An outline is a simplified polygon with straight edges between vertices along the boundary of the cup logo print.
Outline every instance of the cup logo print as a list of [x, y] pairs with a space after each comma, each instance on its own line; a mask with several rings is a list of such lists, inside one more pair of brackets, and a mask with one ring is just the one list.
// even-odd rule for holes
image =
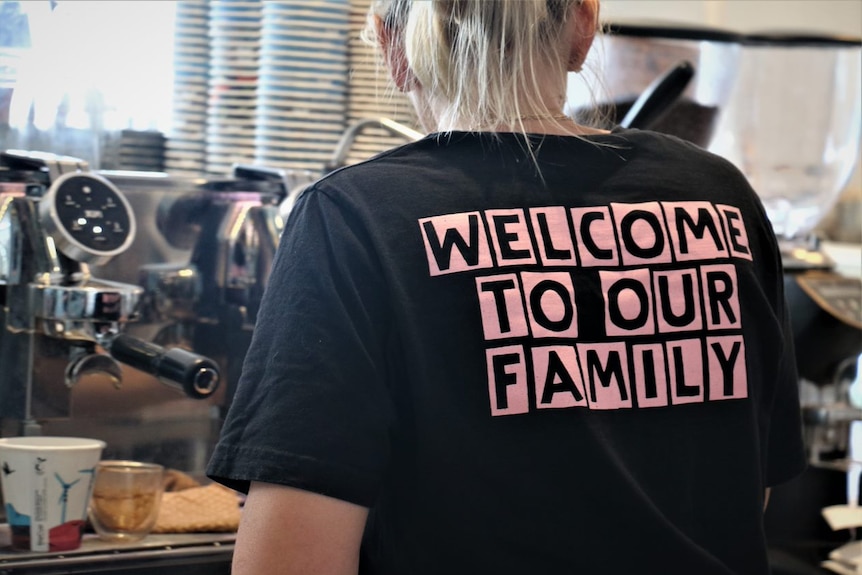
[[[50, 529], [50, 536], [73, 529], [79, 529], [82, 522], [80, 519], [67, 520], [67, 508], [69, 500], [69, 492], [85, 477], [79, 477], [69, 482], [65, 481], [59, 473], [55, 472], [54, 478], [61, 488], [61, 495], [56, 503], [60, 508], [61, 524]], [[5, 506], [8, 520], [11, 526], [31, 526], [31, 517], [16, 510], [13, 504], [7, 502]], [[35, 501], [34, 514], [39, 521], [44, 520], [46, 513], [45, 489], [37, 489]], [[87, 498], [89, 499], [95, 467], [79, 470], [78, 473], [88, 478], [87, 487]], [[36, 457], [34, 466], [34, 470], [39, 477], [44, 475], [44, 465], [48, 462], [46, 458]], [[3, 462], [3, 475], [8, 475], [15, 472], [10, 469], [8, 463]]]
[[60, 484], [62, 490], [59, 501], [62, 510], [61, 513], [61, 523], [66, 523], [66, 515], [68, 500], [68, 493], [71, 488], [81, 480], [79, 478], [70, 483], [65, 482], [60, 475], [61, 474], [55, 472], [54, 475], [57, 480]]
[[430, 277], [470, 272], [475, 278], [476, 298], [484, 341], [489, 403], [491, 416], [524, 414], [544, 409], [581, 409], [604, 410], [639, 409], [748, 398], [748, 387], [738, 288], [738, 265], [753, 261], [741, 212], [737, 207], [703, 201], [660, 202], [656, 201], [573, 208], [552, 206], [524, 209], [494, 209], [433, 216], [418, 220]]

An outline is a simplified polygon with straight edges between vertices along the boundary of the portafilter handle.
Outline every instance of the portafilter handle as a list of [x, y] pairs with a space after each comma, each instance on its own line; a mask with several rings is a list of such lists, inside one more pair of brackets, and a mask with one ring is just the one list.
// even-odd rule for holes
[[191, 398], [204, 399], [212, 395], [220, 384], [220, 373], [217, 364], [209, 358], [180, 348], [165, 348], [147, 341], [123, 334], [114, 337], [108, 348], [111, 355], [120, 362], [155, 376], [163, 383], [184, 393]]

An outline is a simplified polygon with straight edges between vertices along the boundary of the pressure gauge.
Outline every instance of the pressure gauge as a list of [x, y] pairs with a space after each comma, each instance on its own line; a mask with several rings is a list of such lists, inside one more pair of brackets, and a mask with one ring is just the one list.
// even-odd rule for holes
[[135, 234], [135, 218], [130, 205], [125, 197], [114, 185], [104, 178], [94, 173], [65, 173], [54, 181], [39, 203], [39, 214], [44, 231], [52, 237], [57, 248], [65, 255], [74, 260], [97, 265], [105, 263], [112, 257], [125, 251], [132, 244]]

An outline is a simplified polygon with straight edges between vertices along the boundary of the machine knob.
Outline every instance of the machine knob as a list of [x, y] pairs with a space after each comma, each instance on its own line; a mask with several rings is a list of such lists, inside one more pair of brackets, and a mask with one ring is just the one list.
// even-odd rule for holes
[[216, 391], [220, 382], [220, 373], [217, 364], [209, 358], [180, 348], [165, 348], [147, 341], [123, 334], [114, 337], [109, 349], [112, 356], [119, 361], [157, 377], [163, 383], [181, 391], [191, 398], [202, 399], [209, 397]]

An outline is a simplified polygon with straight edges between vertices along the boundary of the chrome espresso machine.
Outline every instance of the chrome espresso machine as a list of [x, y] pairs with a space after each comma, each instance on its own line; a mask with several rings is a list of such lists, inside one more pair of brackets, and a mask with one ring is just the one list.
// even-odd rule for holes
[[281, 172], [239, 167], [232, 178], [216, 179], [175, 178], [162, 173], [91, 172], [81, 160], [37, 152], [7, 151], [0, 156], [0, 435], [47, 435], [89, 436], [107, 441], [104, 457], [153, 461], [200, 478], [218, 434], [221, 418], [236, 384], [282, 226], [278, 205], [288, 194]]

